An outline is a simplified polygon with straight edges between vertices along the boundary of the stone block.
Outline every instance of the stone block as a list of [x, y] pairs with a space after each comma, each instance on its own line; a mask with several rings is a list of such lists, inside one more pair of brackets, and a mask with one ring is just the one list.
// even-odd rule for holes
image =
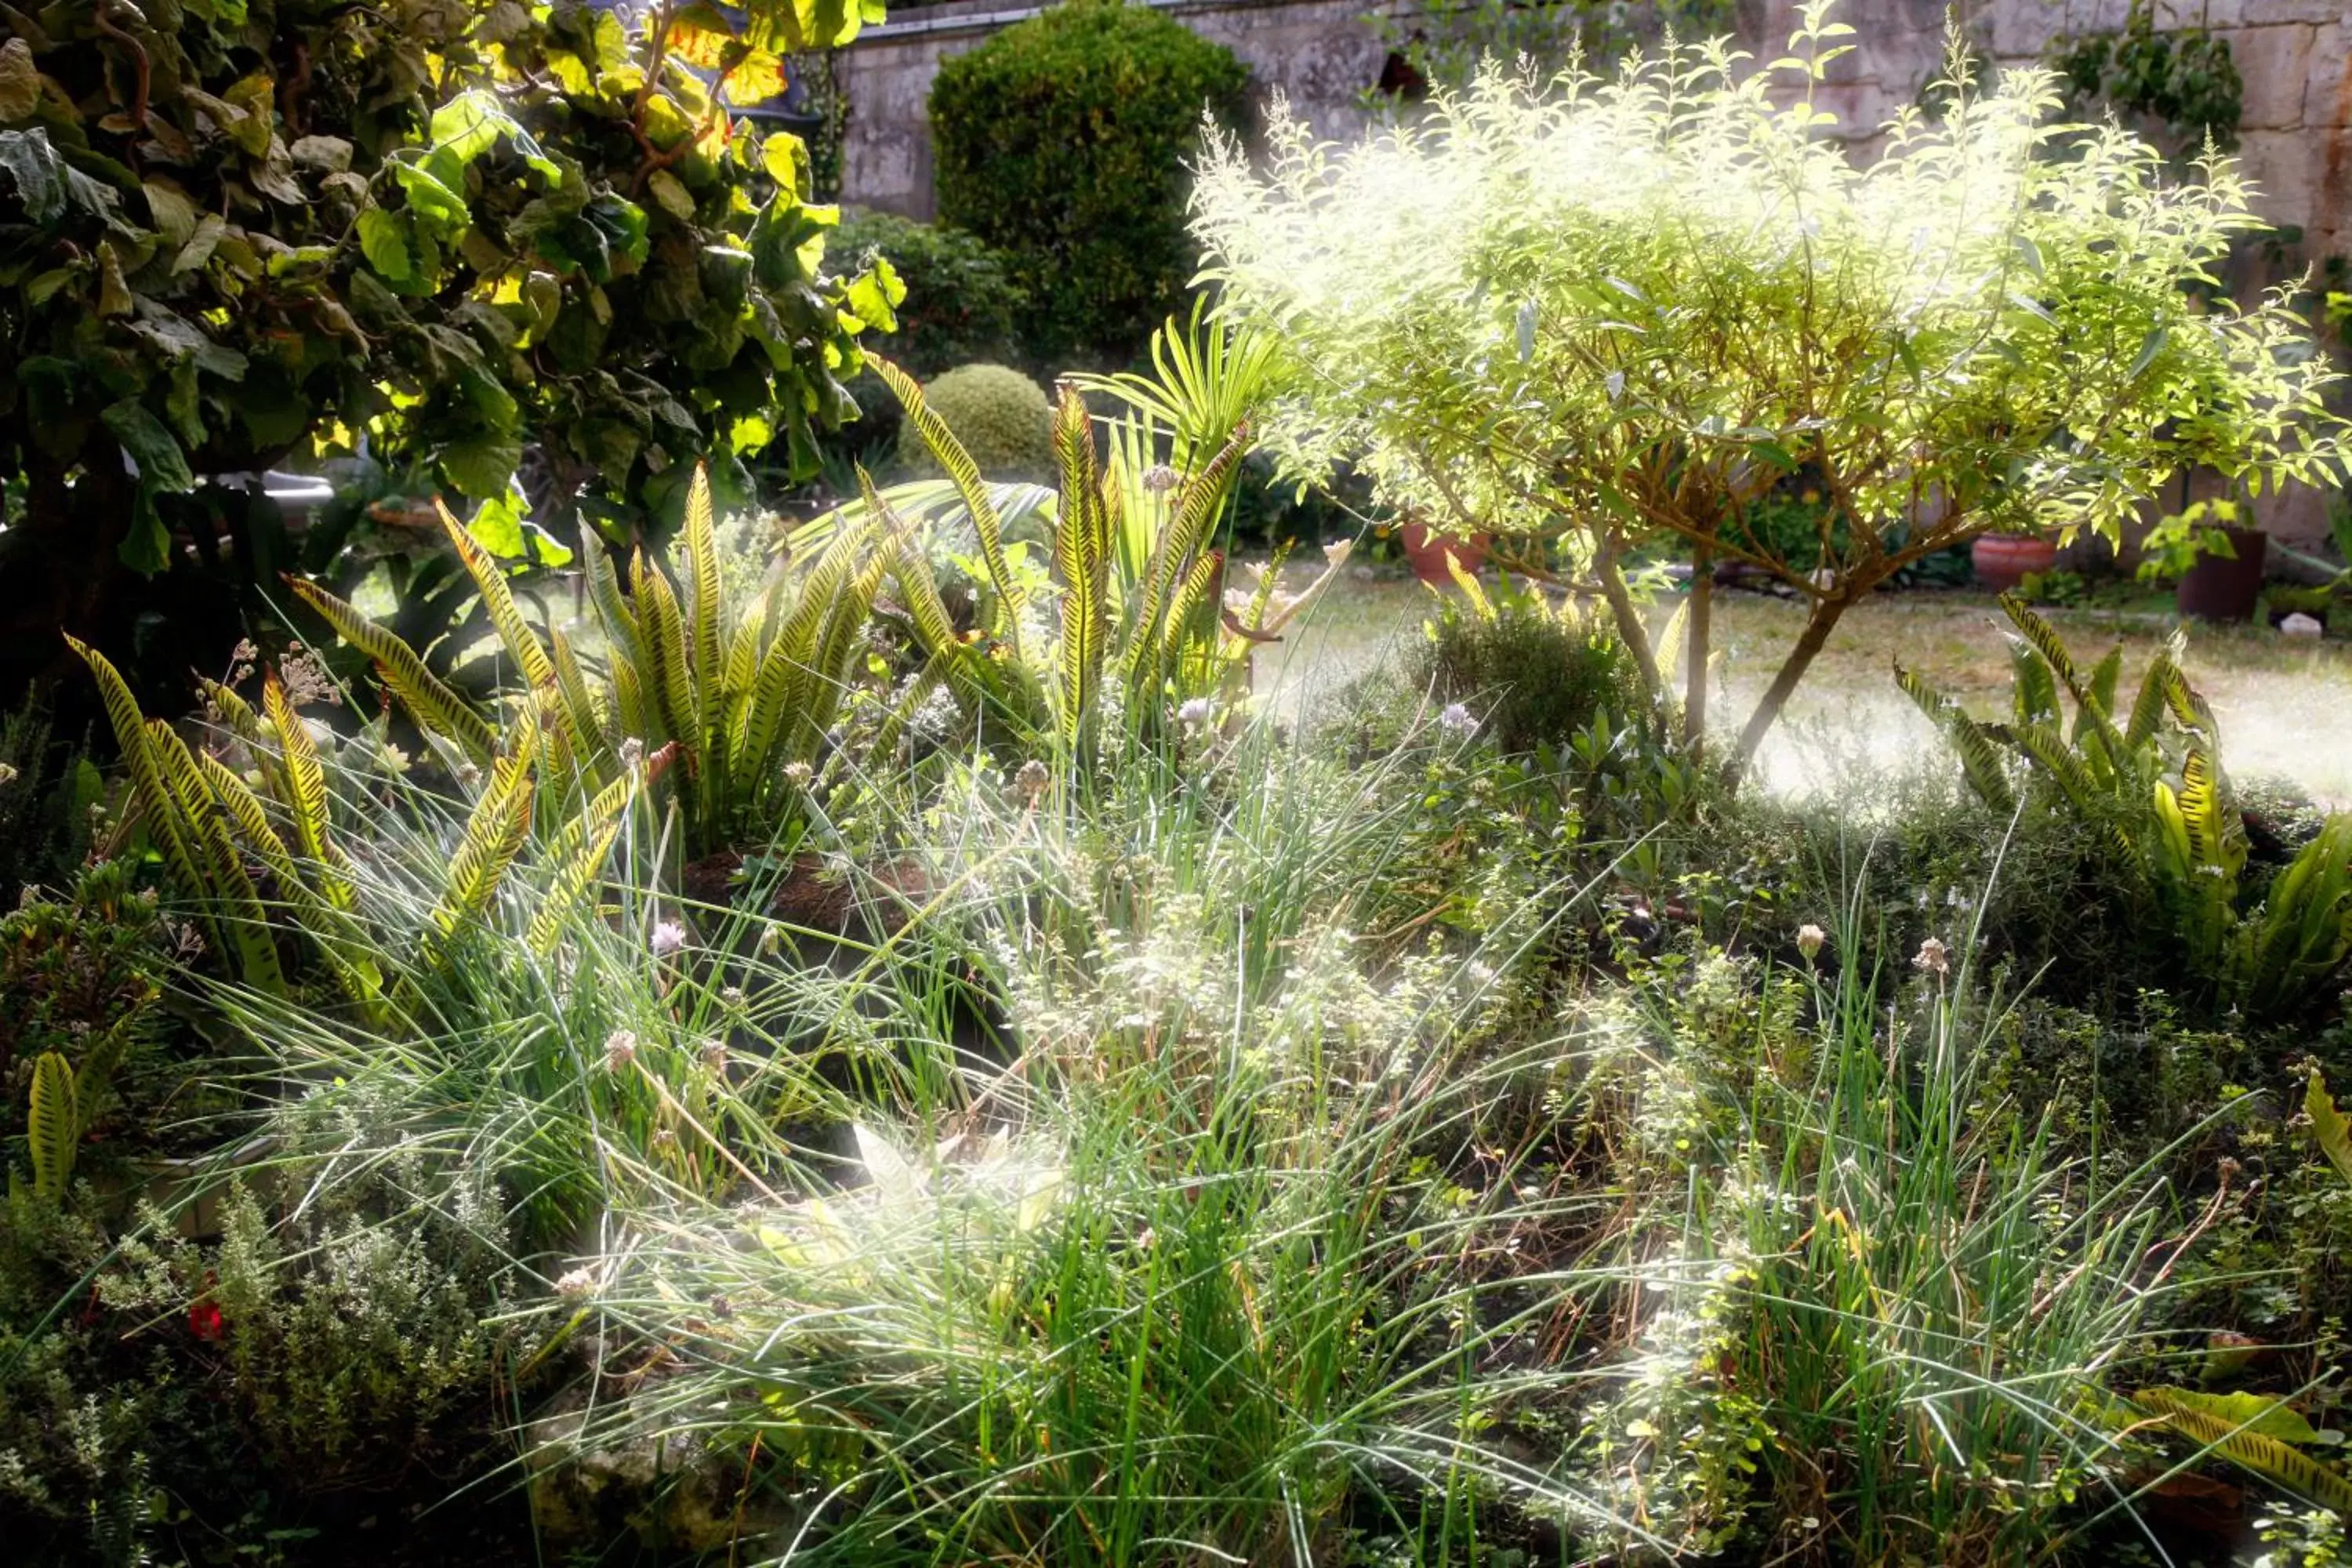
[[2352, 124], [2352, 20], [2331, 24], [2316, 30], [2305, 81], [2305, 94], [2300, 123], [2310, 130], [2340, 129]]
[[2315, 28], [2304, 23], [2245, 27], [2230, 36], [2232, 56], [2243, 83], [2241, 130], [2289, 129], [2305, 124], [2306, 81], [2313, 66]]
[[2242, 133], [2238, 154], [2242, 174], [2255, 187], [2250, 202], [2253, 210], [2273, 224], [2301, 226], [2308, 231], [2315, 226], [2335, 227], [2335, 222], [2315, 225], [2315, 198], [2325, 176], [2326, 149], [2325, 137], [2300, 131], [2256, 131]]

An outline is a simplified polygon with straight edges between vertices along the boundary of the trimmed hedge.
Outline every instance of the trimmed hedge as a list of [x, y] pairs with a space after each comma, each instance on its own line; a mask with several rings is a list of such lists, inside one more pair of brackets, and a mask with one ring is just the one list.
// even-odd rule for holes
[[[1043, 480], [1054, 468], [1052, 407], [1044, 390], [1019, 372], [999, 364], [977, 363], [950, 371], [924, 387], [924, 400], [968, 450], [983, 477], [992, 480]], [[902, 440], [900, 457], [911, 475], [937, 475], [940, 470], [919, 440]]]
[[1019, 319], [1025, 357], [1055, 367], [1124, 368], [1143, 350], [1154, 327], [1181, 308], [1198, 256], [1184, 226], [1190, 161], [1198, 151], [1203, 110], [1232, 124], [1243, 115], [1247, 70], [1231, 50], [1203, 39], [1159, 12], [1117, 0], [1069, 0], [942, 64], [929, 100], [940, 218], [1007, 252], [1028, 299]]

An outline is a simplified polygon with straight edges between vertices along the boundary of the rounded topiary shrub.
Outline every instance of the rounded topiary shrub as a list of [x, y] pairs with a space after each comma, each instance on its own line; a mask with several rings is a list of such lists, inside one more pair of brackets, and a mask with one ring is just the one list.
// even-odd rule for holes
[[827, 243], [828, 261], [853, 277], [877, 258], [886, 259], [906, 287], [895, 333], [866, 340], [872, 348], [919, 377], [933, 376], [955, 365], [1017, 358], [1018, 320], [1027, 291], [1013, 279], [1012, 259], [970, 232], [924, 224], [887, 213], [856, 212], [845, 216]]
[[[924, 400], [964, 445], [982, 475], [989, 479], [1041, 479], [1053, 468], [1052, 408], [1043, 389], [1015, 370], [999, 364], [979, 363], [950, 371], [924, 386]], [[901, 456], [909, 471], [919, 475], [937, 475], [940, 470], [922, 444], [909, 436], [902, 439]]]
[[1198, 257], [1184, 227], [1189, 161], [1199, 145], [1203, 109], [1230, 124], [1241, 117], [1247, 71], [1234, 54], [1155, 11], [1118, 0], [1068, 0], [942, 64], [929, 98], [940, 216], [1009, 253], [1029, 298], [1020, 320], [1027, 357], [1055, 365], [1123, 366], [1143, 349], [1153, 328], [1180, 307]]

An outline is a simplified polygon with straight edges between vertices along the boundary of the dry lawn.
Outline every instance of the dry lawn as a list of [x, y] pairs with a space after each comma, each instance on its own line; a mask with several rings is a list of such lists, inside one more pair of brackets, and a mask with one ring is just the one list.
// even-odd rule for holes
[[[1979, 713], [1996, 713], [2009, 699], [2007, 623], [1989, 595], [1917, 591], [1879, 595], [1846, 616], [1765, 749], [1761, 774], [1772, 788], [1799, 793], [1835, 784], [1856, 765], [1897, 766], [1938, 748], [1930, 727], [1895, 686], [1889, 666], [1899, 658]], [[2331, 804], [2352, 807], [2352, 643], [2287, 640], [2265, 629], [2199, 627], [2189, 634], [2188, 669], [2222, 723], [2226, 759], [2236, 776], [2281, 775]], [[1431, 602], [1428, 591], [1409, 580], [1346, 581], [1261, 664], [1259, 684], [1293, 712], [1400, 652], [1402, 639], [1414, 637]], [[1754, 595], [1725, 592], [1717, 598], [1718, 669], [1715, 711], [1727, 726], [1742, 720], [1802, 624], [1799, 605]], [[2053, 610], [2047, 614], [2077, 654], [2095, 660], [2120, 637], [2125, 647], [2126, 692], [2173, 623], [2163, 614]]]

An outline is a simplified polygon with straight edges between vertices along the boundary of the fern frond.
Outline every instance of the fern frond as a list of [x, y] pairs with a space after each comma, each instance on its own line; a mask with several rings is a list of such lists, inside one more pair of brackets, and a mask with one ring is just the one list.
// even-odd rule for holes
[[1231, 475], [1249, 448], [1246, 427], [1238, 430], [1205, 468], [1189, 479], [1168, 524], [1155, 542], [1144, 577], [1137, 610], [1131, 616], [1130, 645], [1123, 656], [1130, 668], [1142, 654], [1156, 647], [1168, 619], [1170, 595], [1192, 572], [1195, 557], [1206, 542], [1230, 489]]
[[438, 967], [458, 932], [488, 910], [529, 834], [532, 814], [537, 737], [528, 726], [519, 733], [514, 750], [496, 761], [489, 781], [467, 821], [439, 895], [419, 937], [420, 957], [425, 967]]
[[2352, 1183], [2352, 1125], [2340, 1111], [2328, 1090], [2322, 1072], [2315, 1068], [2307, 1083], [2305, 1108], [2313, 1123], [2315, 1137], [2325, 1155], [2347, 1183]]
[[573, 751], [591, 772], [600, 778], [610, 772], [614, 761], [607, 718], [588, 682], [571, 645], [561, 629], [551, 629], [550, 640], [551, 661]]
[[64, 1057], [56, 1051], [44, 1051], [35, 1058], [27, 1121], [27, 1140], [37, 1196], [54, 1202], [64, 1197], [78, 1154], [80, 1123], [74, 1075]]
[[165, 872], [183, 895], [200, 900], [209, 889], [196, 853], [196, 832], [162, 772], [162, 762], [149, 741], [145, 717], [118, 670], [101, 653], [68, 634], [65, 638], [70, 648], [91, 668], [135, 795], [146, 819], [146, 831], [163, 859]]
[[330, 796], [321, 762], [308, 729], [273, 670], [265, 684], [265, 706], [277, 736], [284, 783], [283, 802], [294, 829], [296, 844], [303, 856], [321, 869], [320, 891], [329, 902], [344, 910], [353, 907], [356, 898], [348, 880], [336, 873], [340, 862], [330, 839]]
[[[205, 752], [192, 753], [210, 790], [276, 883], [280, 896], [294, 917], [293, 923], [315, 942], [347, 997], [363, 1005], [372, 1005], [381, 988], [381, 973], [355, 921], [340, 907], [308, 884], [281, 837], [271, 826], [260, 800], [231, 770]], [[340, 884], [344, 896], [350, 896], [349, 884]], [[338, 882], [329, 875], [322, 881]]]
[[[2123, 660], [2123, 649], [2119, 641], [2094, 668], [2087, 685], [2087, 691], [2096, 712], [2112, 720]], [[2078, 739], [2081, 721], [2078, 715]]]
[[632, 584], [648, 661], [649, 690], [665, 734], [681, 744], [681, 761], [689, 777], [698, 774], [704, 737], [700, 723], [700, 706], [695, 692], [695, 676], [689, 665], [683, 616], [676, 595], [664, 574], [640, 552], [632, 559]]
[[696, 731], [698, 745], [710, 745], [720, 731], [727, 693], [723, 677], [726, 635], [724, 591], [707, 468], [698, 463], [690, 485], [682, 537], [688, 563], [687, 593], [684, 612], [694, 680], [700, 704]]
[[2129, 714], [2124, 738], [2126, 748], [2136, 753], [2155, 742], [2168, 706], [2168, 682], [2178, 671], [2168, 648], [2158, 652], [2144, 676]]
[[535, 688], [551, 681], [555, 676], [545, 647], [515, 603], [503, 568], [452, 514], [446, 505], [436, 500], [440, 520], [461, 562], [474, 582], [487, 615], [527, 687]]
[[2058, 717], [2057, 685], [2050, 668], [2030, 643], [2012, 639], [2010, 644], [2012, 680], [2012, 714], [2015, 723], [2029, 724], [2053, 721]]
[[495, 739], [488, 723], [453, 689], [431, 673], [421, 658], [405, 642], [343, 600], [314, 584], [289, 575], [285, 579], [292, 592], [323, 617], [344, 640], [365, 654], [373, 662], [381, 679], [421, 727], [454, 742], [477, 763], [488, 762], [495, 749]]
[[274, 993], [284, 990], [284, 977], [266, 912], [228, 829], [228, 809], [212, 788], [195, 757], [172, 727], [158, 719], [147, 723], [149, 743], [180, 813], [194, 829], [194, 847], [202, 858], [205, 879], [205, 899], [212, 905], [215, 926], [234, 952], [237, 977], [255, 987]]
[[2105, 792], [2095, 775], [2053, 726], [2044, 724], [2012, 726], [2011, 741], [2041, 767], [2077, 811], [2091, 813]]
[[1897, 663], [1894, 670], [1898, 686], [1944, 734], [1960, 762], [1964, 779], [1989, 808], [2002, 815], [2013, 814], [2017, 805], [2000, 755], [1985, 728], [1969, 718], [1956, 702], [1935, 689], [1925, 679]]
[[1055, 567], [1062, 582], [1059, 674], [1059, 737], [1066, 753], [1081, 758], [1091, 751], [1087, 742], [1097, 701], [1100, 673], [1108, 645], [1108, 591], [1110, 517], [1097, 462], [1091, 422], [1076, 390], [1064, 385], [1053, 437], [1061, 473], [1061, 514], [1054, 542]]
[[560, 863], [556, 874], [544, 893], [526, 934], [528, 950], [542, 959], [554, 952], [572, 917], [593, 888], [619, 835], [620, 826], [614, 822]]
[[2149, 1389], [2127, 1395], [2133, 1404], [2157, 1416], [2179, 1433], [2252, 1473], [2273, 1481], [2338, 1512], [2352, 1512], [2352, 1481], [2284, 1442], [2187, 1401], [2169, 1397], [2168, 1390]]
[[899, 400], [920, 439], [955, 487], [974, 526], [984, 567], [1002, 607], [1005, 636], [1018, 659], [1023, 657], [1022, 630], [1026, 598], [1012, 571], [1003, 545], [1002, 517], [971, 455], [940, 416], [929, 407], [916, 381], [888, 361], [869, 353], [866, 360]]

